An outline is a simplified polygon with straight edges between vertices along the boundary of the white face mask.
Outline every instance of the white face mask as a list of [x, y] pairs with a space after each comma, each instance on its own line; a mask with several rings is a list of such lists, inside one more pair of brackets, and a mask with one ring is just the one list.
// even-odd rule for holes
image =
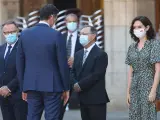
[[85, 46], [90, 42], [87, 35], [80, 35], [80, 39], [79, 37], [80, 43], [83, 45], [81, 46]]
[[75, 22], [69, 22], [71, 23], [67, 23], [67, 29], [71, 31], [72, 32], [74, 32], [77, 28], [77, 23]]
[[142, 29], [134, 29], [134, 35], [138, 38], [142, 38], [146, 36], [146, 32], [144, 28], [140, 28]]

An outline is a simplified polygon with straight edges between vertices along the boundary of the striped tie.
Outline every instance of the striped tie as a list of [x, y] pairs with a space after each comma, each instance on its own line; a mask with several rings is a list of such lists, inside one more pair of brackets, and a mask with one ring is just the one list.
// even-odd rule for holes
[[67, 44], [67, 57], [69, 58], [71, 55], [72, 43], [72, 39], [71, 41], [72, 37], [72, 33], [69, 37]]
[[85, 50], [84, 51], [83, 59], [82, 66], [85, 62], [87, 57], [87, 52], [89, 51]]

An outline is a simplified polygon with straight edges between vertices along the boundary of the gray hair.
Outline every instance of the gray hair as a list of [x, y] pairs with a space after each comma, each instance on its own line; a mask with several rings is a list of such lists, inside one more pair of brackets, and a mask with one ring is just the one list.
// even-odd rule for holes
[[66, 17], [66, 21], [67, 19], [67, 18], [71, 16], [72, 17], [76, 18], [78, 22], [78, 16], [76, 14], [72, 13], [68, 14]]
[[9, 25], [12, 24], [16, 26], [16, 28], [18, 28], [18, 24], [13, 20], [8, 20], [7, 22], [3, 23], [1, 27], [2, 27], [2, 30], [5, 25]]

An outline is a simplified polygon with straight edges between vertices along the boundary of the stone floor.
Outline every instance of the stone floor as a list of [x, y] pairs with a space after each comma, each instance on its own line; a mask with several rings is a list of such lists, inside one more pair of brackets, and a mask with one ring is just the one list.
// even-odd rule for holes
[[[125, 112], [119, 111], [121, 112], [117, 111], [119, 112], [108, 112], [107, 115], [107, 120], [128, 120], [128, 112], [127, 111]], [[78, 110], [70, 110], [66, 112], [64, 118], [64, 120], [81, 120], [80, 113], [80, 111]], [[158, 114], [158, 119], [156, 120], [160, 120], [160, 111]], [[1, 114], [0, 115], [0, 120], [3, 120]], [[45, 120], [44, 117], [40, 120]]]

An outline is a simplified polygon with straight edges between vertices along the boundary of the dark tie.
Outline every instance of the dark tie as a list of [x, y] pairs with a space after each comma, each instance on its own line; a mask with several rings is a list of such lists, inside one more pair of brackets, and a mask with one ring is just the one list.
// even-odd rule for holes
[[8, 50], [5, 57], [5, 63], [7, 63], [8, 58], [10, 54], [12, 46], [10, 44], [8, 47]]
[[71, 41], [72, 37], [72, 33], [69, 37], [67, 44], [67, 57], [69, 58], [71, 55], [72, 43], [72, 39]]

